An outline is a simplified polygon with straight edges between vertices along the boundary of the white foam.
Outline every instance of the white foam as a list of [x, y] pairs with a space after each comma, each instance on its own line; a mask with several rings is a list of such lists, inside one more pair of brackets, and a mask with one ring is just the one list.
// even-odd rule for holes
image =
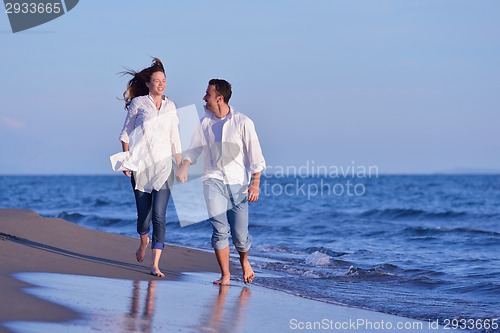
[[316, 251], [307, 257], [305, 261], [307, 265], [316, 266], [326, 266], [330, 264], [331, 262], [332, 257], [318, 251]]

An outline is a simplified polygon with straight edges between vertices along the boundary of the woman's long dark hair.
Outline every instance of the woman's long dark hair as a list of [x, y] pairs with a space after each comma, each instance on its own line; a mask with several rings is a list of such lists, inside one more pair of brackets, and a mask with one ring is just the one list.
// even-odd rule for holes
[[123, 99], [125, 102], [125, 109], [127, 110], [133, 98], [140, 96], [149, 95], [149, 90], [147, 86], [146, 87], [146, 82], [149, 82], [153, 73], [160, 71], [165, 74], [164, 67], [160, 59], [154, 57], [151, 66], [142, 70], [138, 72], [128, 68], [125, 69], [127, 70], [119, 73], [123, 75], [131, 75], [132, 77], [129, 81], [126, 89], [123, 94]]

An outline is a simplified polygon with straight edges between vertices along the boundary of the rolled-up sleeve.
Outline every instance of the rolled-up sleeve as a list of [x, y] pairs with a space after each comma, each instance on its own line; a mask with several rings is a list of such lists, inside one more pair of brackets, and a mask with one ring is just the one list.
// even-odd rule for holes
[[135, 124], [137, 115], [137, 103], [135, 99], [133, 99], [130, 104], [128, 110], [127, 116], [121, 133], [119, 138], [120, 140], [121, 141], [125, 143], [129, 143], [129, 137], [132, 132], [135, 128]]
[[251, 119], [247, 118], [243, 126], [243, 140], [246, 150], [247, 160], [249, 164], [248, 169], [252, 174], [263, 171], [266, 167], [265, 161], [257, 134], [255, 128], [253, 121]]

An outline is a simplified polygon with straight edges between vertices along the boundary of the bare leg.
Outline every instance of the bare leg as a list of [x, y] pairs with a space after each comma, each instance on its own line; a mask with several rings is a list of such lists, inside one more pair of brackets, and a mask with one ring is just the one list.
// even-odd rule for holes
[[221, 250], [215, 250], [216, 257], [220, 267], [221, 271], [221, 278], [215, 281], [213, 281], [214, 284], [221, 285], [230, 285], [230, 265], [229, 258], [230, 250], [229, 246]]
[[246, 252], [239, 252], [241, 265], [243, 272], [245, 285], [246, 284], [252, 283], [252, 282], [254, 278], [254, 272], [248, 260], [248, 251]]
[[145, 257], [145, 253], [149, 243], [149, 238], [148, 234], [144, 234], [146, 235], [140, 235], [140, 245], [137, 250], [136, 253], [136, 258], [138, 262], [142, 262], [143, 261]]
[[161, 278], [166, 276], [160, 271], [159, 266], [159, 261], [162, 253], [162, 249], [158, 249], [154, 248], [156, 249], [152, 249], [152, 259], [151, 270], [151, 274]]

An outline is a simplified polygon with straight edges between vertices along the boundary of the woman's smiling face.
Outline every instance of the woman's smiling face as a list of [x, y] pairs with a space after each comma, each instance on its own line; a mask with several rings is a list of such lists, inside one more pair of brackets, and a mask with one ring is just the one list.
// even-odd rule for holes
[[150, 81], [146, 83], [146, 87], [147, 86], [149, 90], [149, 94], [153, 96], [159, 96], [163, 95], [164, 92], [166, 87], [166, 78], [164, 73], [160, 71], [157, 71], [152, 74]]

